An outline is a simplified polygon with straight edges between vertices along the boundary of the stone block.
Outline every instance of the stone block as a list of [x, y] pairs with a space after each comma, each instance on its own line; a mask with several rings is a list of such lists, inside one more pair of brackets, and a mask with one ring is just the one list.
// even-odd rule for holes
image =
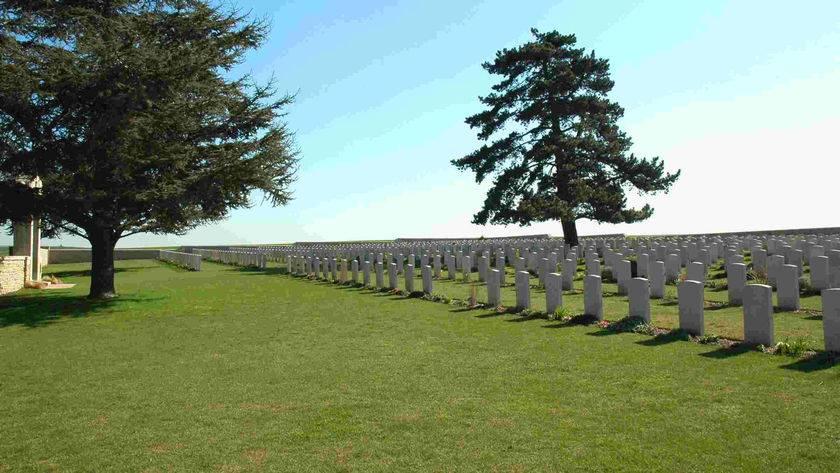
[[526, 271], [520, 271], [516, 273], [515, 283], [517, 306], [517, 310], [521, 310], [530, 309], [531, 304], [530, 301], [530, 282], [529, 284], [530, 274]]
[[812, 287], [818, 290], [829, 289], [829, 258], [825, 256], [814, 256], [811, 261], [810, 268], [810, 279]]
[[800, 305], [799, 273], [797, 265], [785, 264], [779, 268], [777, 276], [777, 295], [778, 307], [782, 310], [791, 311], [799, 309]]
[[698, 281], [689, 280], [679, 283], [677, 287], [678, 294], [679, 316], [679, 324], [680, 328], [690, 334], [700, 336], [704, 335], [704, 287], [702, 283]]
[[558, 307], [562, 307], [562, 290], [563, 276], [559, 273], [554, 272], [546, 275], [545, 291], [546, 299], [546, 313], [550, 315], [554, 313]]
[[597, 275], [589, 275], [584, 278], [584, 314], [595, 317], [598, 320], [603, 320], [603, 307], [602, 284], [601, 277]]
[[492, 308], [501, 305], [501, 292], [499, 280], [502, 272], [497, 269], [489, 269], [486, 282], [487, 288], [487, 302]]
[[822, 291], [823, 328], [826, 352], [840, 353], [840, 288], [835, 288]]
[[631, 267], [631, 261], [622, 259], [616, 262], [614, 267], [618, 288], [618, 295], [626, 295], [628, 292], [628, 286], [629, 282], [632, 278]]
[[760, 345], [770, 346], [774, 345], [774, 328], [772, 294], [772, 289], [770, 285], [750, 284], [745, 287], [744, 292], [743, 310], [744, 318], [744, 342], [749, 345]]
[[422, 267], [422, 271], [423, 291], [426, 294], [432, 294], [433, 288], [432, 267], [428, 265]]
[[664, 298], [665, 292], [665, 263], [662, 261], [654, 261], [649, 264], [648, 277], [650, 284], [650, 294], [651, 298], [658, 299]]
[[669, 254], [666, 258], [665, 265], [665, 269], [666, 283], [675, 283], [679, 278], [681, 270], [681, 265], [680, 256], [675, 254]]
[[706, 277], [706, 267], [704, 263], [700, 262], [691, 262], [687, 267], [687, 280], [697, 281], [701, 283], [705, 283]]
[[629, 302], [629, 315], [632, 317], [641, 317], [646, 323], [650, 323], [651, 319], [650, 308], [650, 292], [649, 281], [644, 278], [633, 278], [628, 281], [627, 287]]
[[414, 268], [415, 268], [413, 264], [409, 263], [409, 264], [405, 266], [405, 270], [404, 274], [405, 278], [405, 289], [407, 293], [411, 294], [414, 290]]
[[727, 265], [727, 274], [728, 300], [730, 305], [739, 306], [743, 304], [743, 295], [746, 284], [747, 266], [741, 263], [736, 263]]

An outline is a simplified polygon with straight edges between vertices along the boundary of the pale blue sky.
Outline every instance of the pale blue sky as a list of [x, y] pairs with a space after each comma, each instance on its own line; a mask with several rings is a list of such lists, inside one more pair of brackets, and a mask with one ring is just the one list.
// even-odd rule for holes
[[[499, 49], [529, 40], [529, 27], [577, 34], [579, 44], [610, 60], [615, 87], [612, 96], [627, 110], [621, 126], [634, 138], [636, 154], [661, 156], [669, 169], [682, 169], [683, 175], [669, 195], [648, 198], [657, 211], [647, 222], [618, 226], [579, 222], [581, 234], [621, 231], [629, 233], [701, 232], [839, 225], [836, 191], [840, 177], [836, 135], [840, 129], [840, 3], [836, 1], [517, 1], [418, 1], [382, 2], [305, 0], [285, 2], [233, 0], [235, 4], [271, 19], [273, 31], [265, 47], [250, 54], [241, 69], [263, 79], [274, 74], [281, 89], [299, 93], [287, 117], [303, 154], [294, 200], [287, 207], [273, 208], [266, 204], [236, 211], [224, 222], [198, 229], [183, 237], [138, 235], [121, 242], [121, 246], [169, 244], [221, 244], [406, 237], [442, 237], [541, 233], [562, 234], [559, 222], [545, 223], [527, 227], [480, 227], [468, 223], [483, 201], [485, 187], [477, 186], [471, 174], [457, 171], [449, 162], [477, 147], [474, 134], [464, 123], [464, 118], [480, 109], [476, 96], [486, 94], [493, 79], [479, 66]], [[80, 244], [78, 239], [64, 238], [63, 244]]]

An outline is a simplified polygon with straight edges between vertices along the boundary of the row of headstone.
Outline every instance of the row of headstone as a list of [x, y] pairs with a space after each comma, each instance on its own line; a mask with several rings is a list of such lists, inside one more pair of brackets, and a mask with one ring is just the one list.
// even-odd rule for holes
[[[585, 312], [597, 317], [600, 299], [591, 288], [597, 286], [600, 297], [600, 253], [603, 257], [604, 267], [612, 270], [619, 283], [619, 292], [627, 295], [631, 314], [649, 319], [649, 298], [664, 297], [665, 284], [683, 280], [677, 288], [681, 325], [691, 333], [698, 333], [702, 324], [703, 287], [709, 267], [721, 260], [725, 263], [730, 305], [745, 305], [745, 340], [752, 342], [760, 337], [747, 336], [747, 326], [752, 334], [757, 323], [747, 322], [748, 314], [764, 311], [755, 308], [757, 300], [764, 302], [764, 296], [754, 296], [760, 285], [748, 284], [749, 271], [766, 271], [768, 280], [778, 293], [778, 307], [783, 310], [796, 310], [799, 306], [799, 277], [809, 265], [811, 286], [818, 290], [840, 287], [840, 239], [833, 235], [812, 237], [768, 237], [754, 236], [694, 238], [638, 239], [634, 241], [619, 238], [583, 243], [579, 248], [558, 247], [544, 241], [516, 246], [512, 244], [486, 247], [485, 251], [475, 252], [469, 243], [439, 247], [437, 253], [432, 245], [418, 244], [407, 257], [399, 253], [387, 262], [401, 275], [404, 259], [414, 268], [419, 254], [424, 274], [424, 292], [431, 292], [432, 278], [441, 278], [441, 267], [446, 266], [450, 279], [460, 272], [465, 279], [472, 279], [477, 270], [477, 279], [488, 284], [488, 303], [500, 302], [500, 286], [504, 284], [505, 268], [511, 265], [516, 271], [517, 307], [530, 307], [530, 271], [535, 272], [541, 285], [546, 288], [547, 308], [562, 307], [562, 290], [572, 289], [578, 258], [582, 257], [585, 263], [584, 286]], [[383, 251], [361, 254], [351, 260], [358, 265], [366, 257], [381, 264], [391, 257], [387, 247], [379, 247]], [[306, 254], [326, 254], [335, 249], [319, 248], [303, 251], [285, 248], [280, 258], [299, 258]], [[636, 279], [630, 274], [628, 257], [636, 258]], [[750, 256], [750, 264], [745, 263], [744, 252]], [[764, 320], [750, 315], [750, 321]], [[425, 273], [427, 265], [429, 274], [427, 285]], [[395, 277], [389, 280], [389, 287], [394, 285]]]
[[193, 271], [201, 271], [201, 266], [202, 256], [198, 254], [178, 252], [165, 250], [160, 250], [158, 258], [159, 259]]
[[266, 268], [268, 261], [268, 256], [266, 253], [252, 250], [226, 250], [204, 249], [192, 249], [192, 254], [200, 255], [205, 260], [225, 264], [245, 267]]

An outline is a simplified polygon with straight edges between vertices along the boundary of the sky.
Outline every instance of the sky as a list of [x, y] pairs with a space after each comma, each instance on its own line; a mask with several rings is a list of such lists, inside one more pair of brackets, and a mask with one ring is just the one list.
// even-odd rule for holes
[[[656, 212], [645, 222], [615, 225], [578, 221], [581, 235], [620, 232], [631, 234], [691, 233], [840, 226], [836, 210], [840, 172], [837, 138], [840, 127], [840, 3], [836, 1], [575, 1], [361, 1], [269, 1], [227, 0], [272, 24], [271, 34], [262, 48], [250, 52], [234, 74], [251, 73], [259, 82], [274, 77], [280, 90], [297, 94], [285, 120], [295, 132], [301, 160], [292, 203], [274, 208], [255, 194], [253, 208], [233, 210], [227, 220], [196, 229], [185, 235], [134, 235], [117, 246], [244, 244], [371, 239], [562, 234], [559, 221], [525, 226], [480, 226], [469, 223], [482, 204], [488, 186], [477, 184], [472, 173], [459, 171], [449, 163], [481, 145], [463, 119], [481, 110], [478, 96], [487, 94], [495, 80], [480, 66], [499, 50], [529, 41], [531, 27], [575, 34], [579, 45], [609, 60], [615, 86], [610, 97], [626, 109], [620, 125], [634, 140], [634, 154], [661, 157], [669, 171], [682, 170], [681, 178], [666, 195], [628, 197], [633, 204], [651, 203]], [[90, 246], [78, 237], [43, 241], [44, 245]]]

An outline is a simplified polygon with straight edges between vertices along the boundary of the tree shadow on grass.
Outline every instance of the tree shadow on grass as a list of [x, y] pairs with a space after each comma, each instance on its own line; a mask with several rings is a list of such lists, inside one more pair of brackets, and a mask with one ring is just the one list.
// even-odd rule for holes
[[280, 267], [254, 268], [256, 267], [235, 267], [237, 271], [249, 275], [283, 275], [287, 274], [287, 269]]
[[471, 311], [479, 310], [479, 308], [475, 308], [471, 307], [462, 306], [450, 310], [449, 312], [454, 313], [470, 312]]
[[491, 311], [481, 314], [475, 315], [475, 318], [483, 319], [486, 318], [501, 317], [506, 315], [510, 315], [516, 312], [512, 308], [510, 309], [500, 311], [495, 309], [488, 309]]
[[712, 351], [698, 354], [699, 356], [716, 359], [726, 359], [756, 350], [752, 346], [741, 343], [729, 347], [720, 347]]
[[83, 295], [73, 295], [65, 294], [57, 295], [38, 293], [37, 295], [8, 297], [0, 298], [0, 328], [17, 325], [33, 328], [45, 326], [62, 318], [76, 318], [92, 316], [116, 307], [125, 302], [144, 302], [161, 299], [164, 297], [152, 298], [120, 297], [107, 300], [97, 300], [89, 299]]
[[795, 362], [782, 366], [783, 369], [793, 370], [807, 373], [810, 372], [819, 371], [831, 368], [840, 364], [840, 355], [833, 353], [822, 352], [813, 356], [797, 360]]
[[551, 329], [568, 328], [584, 326], [590, 326], [595, 324], [598, 322], [596, 318], [585, 314], [577, 314], [565, 320], [542, 326], [542, 328]]
[[688, 335], [683, 331], [678, 329], [656, 335], [652, 338], [635, 342], [640, 345], [647, 346], [658, 346], [681, 341], [689, 341]]
[[[73, 270], [49, 272], [45, 272], [45, 275], [51, 275], [60, 279], [72, 277], [91, 277], [91, 272], [90, 268], [85, 270]], [[149, 265], [147, 266], [143, 266], [123, 268], [118, 267], [114, 269], [115, 273], [137, 272], [144, 269], [154, 268], [158, 266], [154, 265]]]
[[512, 319], [507, 320], [507, 322], [514, 323], [519, 323], [537, 320], [546, 320], [546, 316], [541, 314], [535, 314], [533, 315], [520, 316]]
[[366, 288], [360, 285], [342, 285], [338, 287], [341, 290], [357, 292], [362, 292], [366, 290]]
[[386, 291], [381, 292], [377, 292], [373, 293], [373, 297], [384, 298], [392, 301], [405, 300], [407, 299], [406, 295], [393, 293]]

